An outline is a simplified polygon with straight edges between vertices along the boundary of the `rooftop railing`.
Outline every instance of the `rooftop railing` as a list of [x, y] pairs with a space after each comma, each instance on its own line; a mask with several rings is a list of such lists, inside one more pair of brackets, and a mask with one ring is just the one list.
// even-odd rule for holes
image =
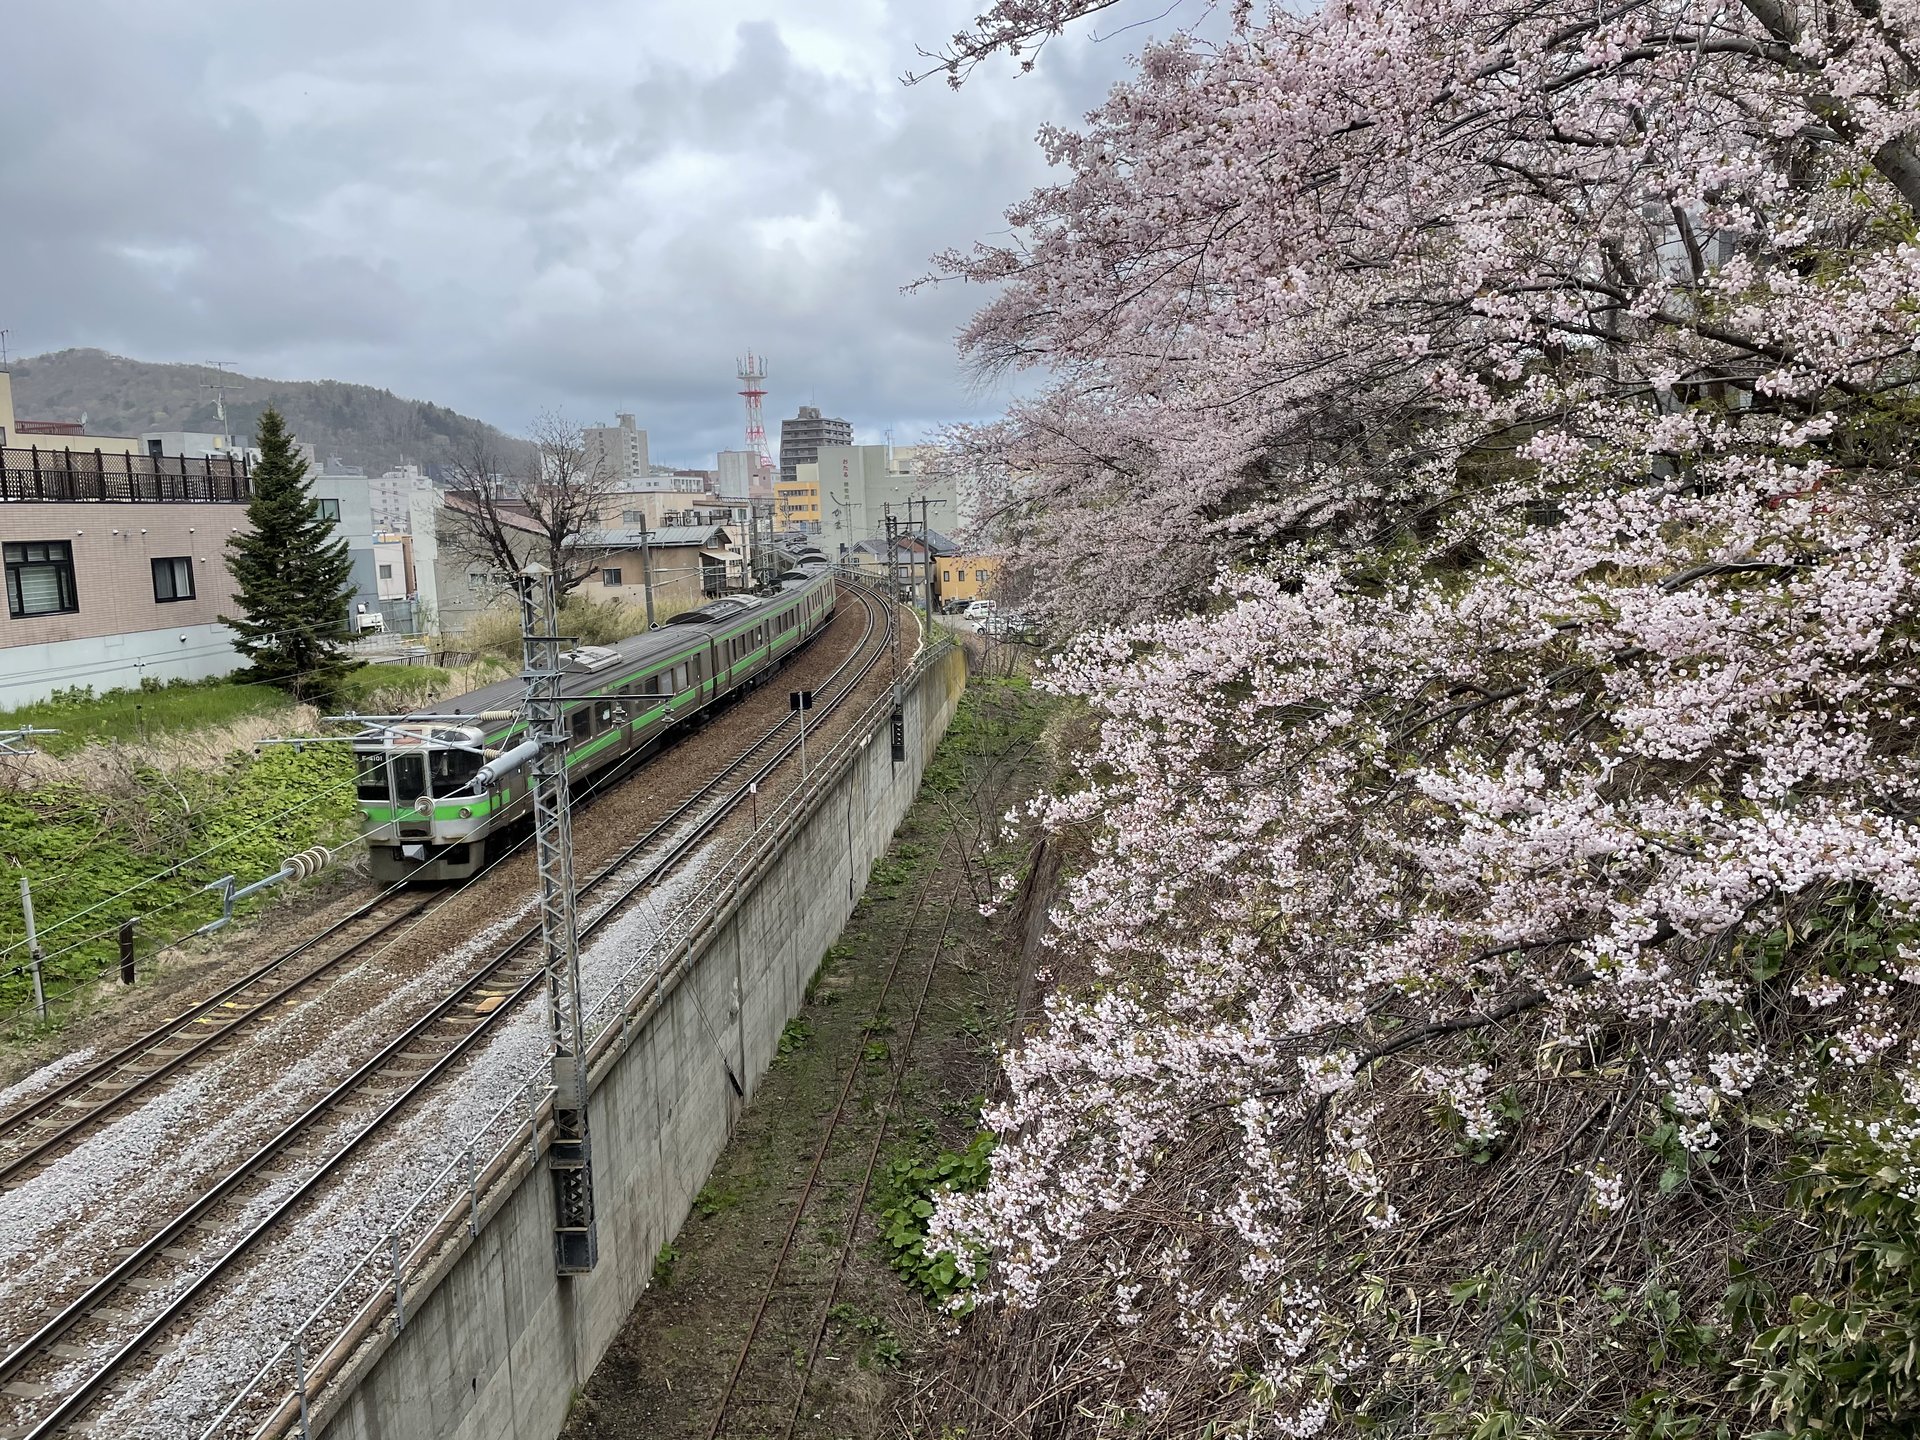
[[245, 503], [251, 498], [249, 467], [244, 457], [194, 458], [51, 449], [29, 446], [0, 449], [0, 502]]

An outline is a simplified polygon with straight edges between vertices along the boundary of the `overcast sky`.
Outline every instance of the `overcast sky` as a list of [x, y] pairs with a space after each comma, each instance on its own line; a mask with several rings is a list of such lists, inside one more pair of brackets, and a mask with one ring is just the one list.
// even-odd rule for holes
[[587, 422], [634, 409], [659, 460], [711, 465], [714, 449], [740, 443], [733, 359], [751, 346], [770, 356], [769, 429], [806, 402], [852, 419], [862, 439], [909, 439], [940, 421], [994, 411], [998, 396], [975, 394], [956, 362], [951, 337], [981, 292], [899, 293], [937, 250], [1003, 231], [1002, 209], [1045, 176], [1032, 136], [1043, 121], [1073, 121], [1117, 78], [1142, 35], [1053, 45], [1034, 74], [984, 70], [958, 95], [936, 80], [906, 89], [897, 77], [962, 23], [973, 7], [949, 0], [347, 0], [293, 7], [248, 0], [7, 0], [8, 83], [0, 89], [0, 317], [15, 355], [91, 345], [149, 360], [232, 360], [252, 374], [365, 382], [450, 405], [517, 431], [549, 405]]

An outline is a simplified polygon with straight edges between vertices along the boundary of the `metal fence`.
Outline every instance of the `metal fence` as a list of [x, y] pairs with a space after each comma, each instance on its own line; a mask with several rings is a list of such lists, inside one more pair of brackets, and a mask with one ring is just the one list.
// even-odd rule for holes
[[31, 446], [0, 448], [0, 502], [61, 502], [244, 503], [251, 499], [249, 467], [244, 457], [194, 458], [49, 449]]

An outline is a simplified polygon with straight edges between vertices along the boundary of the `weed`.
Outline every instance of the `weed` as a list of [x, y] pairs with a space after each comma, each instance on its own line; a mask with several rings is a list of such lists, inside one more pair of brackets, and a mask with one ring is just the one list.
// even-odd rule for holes
[[809, 1046], [814, 1036], [814, 1027], [811, 1021], [804, 1016], [796, 1016], [783, 1027], [778, 1043], [777, 1052], [779, 1056], [786, 1056]]
[[943, 1250], [929, 1255], [924, 1248], [928, 1224], [940, 1194], [978, 1190], [988, 1179], [995, 1136], [982, 1130], [962, 1153], [944, 1152], [927, 1159], [908, 1156], [895, 1159], [887, 1167], [876, 1204], [880, 1212], [881, 1236], [891, 1265], [930, 1300], [943, 1302], [972, 1287], [979, 1279], [985, 1260], [974, 1270], [962, 1270], [956, 1256]]
[[91, 686], [79, 685], [56, 691], [48, 699], [0, 714], [0, 729], [27, 726], [57, 729], [62, 733], [36, 740], [35, 747], [50, 754], [68, 754], [91, 742], [138, 742], [163, 733], [214, 728], [247, 718], [290, 711], [292, 707], [285, 694], [271, 686], [235, 683], [223, 680], [115, 690], [96, 696]]
[[671, 1242], [662, 1245], [655, 1258], [652, 1268], [652, 1280], [655, 1286], [664, 1288], [670, 1285], [675, 1265], [682, 1255], [678, 1247]]
[[692, 1209], [704, 1218], [712, 1218], [734, 1208], [745, 1199], [750, 1187], [747, 1181], [736, 1178], [723, 1180], [710, 1180], [695, 1197]]
[[846, 1333], [860, 1338], [860, 1364], [892, 1368], [904, 1363], [904, 1348], [880, 1317], [862, 1312], [853, 1305], [843, 1302], [835, 1305], [829, 1310], [827, 1318]]
[[863, 1059], [867, 1064], [878, 1065], [888, 1062], [891, 1057], [890, 1047], [885, 1040], [876, 1039], [867, 1043], [863, 1051]]

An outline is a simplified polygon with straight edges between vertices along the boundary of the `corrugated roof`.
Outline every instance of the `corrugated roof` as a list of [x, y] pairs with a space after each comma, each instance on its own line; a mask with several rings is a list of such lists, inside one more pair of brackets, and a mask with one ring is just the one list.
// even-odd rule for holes
[[723, 526], [694, 525], [657, 528], [643, 531], [637, 527], [609, 529], [582, 533], [581, 543], [593, 546], [622, 549], [639, 549], [643, 535], [647, 543], [654, 547], [701, 547], [730, 544], [730, 537]]

